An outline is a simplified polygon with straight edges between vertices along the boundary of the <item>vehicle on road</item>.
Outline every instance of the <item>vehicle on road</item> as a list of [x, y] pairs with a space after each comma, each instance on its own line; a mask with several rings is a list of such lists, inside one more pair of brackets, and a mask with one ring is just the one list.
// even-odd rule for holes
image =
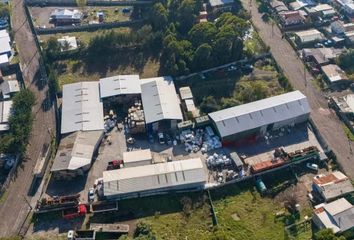
[[80, 216], [84, 216], [87, 212], [86, 206], [84, 204], [80, 204], [77, 206], [69, 209], [63, 210], [62, 215], [64, 219], [72, 219]]

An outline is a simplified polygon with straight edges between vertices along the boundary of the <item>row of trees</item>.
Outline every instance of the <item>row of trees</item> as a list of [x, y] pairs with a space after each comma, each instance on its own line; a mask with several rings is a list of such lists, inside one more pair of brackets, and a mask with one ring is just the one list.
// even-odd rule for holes
[[348, 73], [350, 74], [354, 74], [354, 49], [350, 49], [349, 51], [340, 55], [337, 60], [339, 66]]
[[33, 117], [32, 112], [32, 108], [35, 103], [35, 97], [33, 93], [29, 90], [25, 89], [26, 90], [22, 90], [13, 97], [13, 103], [11, 111], [11, 115], [9, 119], [9, 131], [0, 137], [0, 152], [9, 153], [24, 153], [28, 142], [32, 127]]

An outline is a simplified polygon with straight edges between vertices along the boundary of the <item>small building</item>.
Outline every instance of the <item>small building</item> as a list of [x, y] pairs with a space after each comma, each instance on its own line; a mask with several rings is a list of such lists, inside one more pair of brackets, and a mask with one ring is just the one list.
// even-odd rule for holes
[[348, 17], [354, 17], [354, 2], [352, 1], [350, 2], [348, 2], [344, 4], [343, 9], [345, 13], [346, 13]]
[[336, 13], [336, 12], [333, 7], [328, 4], [320, 4], [318, 5], [310, 8], [306, 8], [306, 12], [310, 15], [324, 18], [328, 18], [333, 17]]
[[6, 31], [8, 30], [0, 30], [0, 55], [7, 55], [8, 58], [12, 55], [11, 50], [11, 40], [8, 32]]
[[305, 19], [303, 17], [300, 13], [299, 11], [286, 11], [279, 13], [280, 20], [282, 25], [285, 26], [289, 26], [302, 24], [303, 23]]
[[297, 0], [293, 2], [292, 2], [289, 4], [291, 9], [294, 10], [300, 10], [305, 8], [306, 7], [316, 6], [318, 4], [315, 1], [311, 0]]
[[341, 172], [339, 171], [335, 171], [331, 173], [326, 175], [322, 174], [318, 175], [313, 178], [313, 182], [312, 186], [315, 193], [319, 194], [324, 200], [326, 202], [328, 202], [338, 198], [349, 194], [350, 193], [354, 192], [354, 189], [349, 178]]
[[308, 102], [306, 96], [299, 91], [295, 91], [245, 104], [210, 113], [209, 116], [213, 122], [216, 129], [224, 144], [231, 143], [245, 138], [252, 137], [264, 136], [267, 132], [282, 128], [282, 127], [293, 126], [307, 121], [311, 110]]
[[325, 80], [331, 88], [335, 88], [343, 86], [347, 86], [351, 84], [354, 81], [349, 80], [349, 79], [346, 74], [338, 65], [334, 64], [330, 64], [321, 67], [324, 77]]
[[141, 150], [126, 152], [123, 153], [123, 159], [124, 167], [134, 167], [148, 165], [152, 164], [152, 155], [150, 149], [144, 149], [146, 150]]
[[344, 51], [342, 49], [328, 48], [308, 48], [301, 50], [301, 51], [303, 58], [314, 63], [319, 66], [323, 66], [331, 63], [335, 63], [335, 59]]
[[103, 186], [104, 196], [108, 199], [115, 199], [134, 198], [159, 194], [163, 194], [175, 191], [182, 191], [203, 189], [207, 179], [206, 174], [203, 168], [203, 164], [200, 158], [194, 159], [175, 161], [150, 165], [126, 168], [108, 171], [103, 172]]
[[334, 21], [336, 22], [332, 22], [330, 26], [331, 26], [331, 29], [332, 33], [337, 34], [344, 34], [346, 32], [350, 32], [354, 31], [354, 23], [346, 23], [346, 24], [342, 21]]
[[9, 121], [8, 123], [11, 114], [11, 110], [13, 102], [11, 101], [0, 101], [0, 132], [5, 131], [7, 131], [9, 128]]
[[52, 174], [55, 179], [71, 179], [77, 176], [82, 176], [91, 166], [92, 159], [94, 158], [97, 153], [100, 144], [103, 137], [103, 130], [96, 131], [78, 131], [67, 135], [62, 138], [59, 145], [56, 156], [53, 163], [51, 170]]
[[348, 44], [353, 44], [354, 42], [354, 31], [349, 31], [351, 32], [345, 32], [344, 35], [345, 39]]
[[164, 131], [172, 129], [176, 129], [177, 123], [183, 120], [183, 118], [180, 106], [180, 102], [176, 92], [175, 86], [171, 77], [156, 77], [158, 78], [141, 79], [141, 92], [142, 101], [144, 109], [145, 120], [147, 127], [148, 131]]
[[334, 104], [335, 104], [335, 109], [342, 114], [346, 115], [346, 116], [354, 121], [354, 94], [349, 94], [342, 97], [334, 97], [336, 96], [331, 97], [331, 103]]
[[57, 40], [60, 45], [61, 49], [62, 52], [67, 51], [74, 50], [78, 48], [77, 41], [75, 36], [69, 37], [71, 36], [65, 36], [61, 38], [60, 38]]
[[209, 0], [209, 3], [211, 8], [213, 12], [214, 13], [218, 13], [222, 12], [231, 11], [233, 7], [234, 3], [234, 0]]
[[297, 43], [302, 45], [314, 43], [321, 41], [325, 39], [322, 33], [320, 32], [316, 29], [311, 29], [309, 30], [302, 31], [298, 32], [295, 32], [295, 40]]
[[335, 234], [339, 233], [343, 233], [354, 229], [354, 206], [348, 202], [345, 198], [341, 198], [337, 200], [330, 203], [326, 203], [315, 206], [314, 214], [312, 219], [315, 225], [320, 229], [327, 228], [332, 229]]
[[67, 84], [63, 86], [62, 108], [61, 121], [61, 134], [71, 133], [77, 131], [86, 131], [103, 130], [104, 128], [103, 105], [100, 99], [99, 88], [99, 82], [77, 82], [79, 83]]
[[0, 57], [0, 69], [4, 69], [8, 67], [10, 63], [9, 60], [9, 58], [7, 54], [1, 54]]
[[200, 116], [199, 111], [196, 107], [193, 99], [193, 95], [191, 90], [190, 87], [181, 87], [179, 90], [180, 93], [180, 97], [183, 103], [183, 105], [187, 113], [191, 113], [193, 116], [193, 118]]
[[[20, 91], [19, 83], [18, 82], [14, 77], [16, 77], [16, 75], [11, 75], [9, 76], [3, 77], [3, 80], [0, 79], [0, 99], [9, 99], [16, 93]], [[15, 80], [10, 80], [10, 79], [14, 79]]]
[[57, 25], [77, 24], [81, 23], [81, 20], [83, 16], [82, 12], [76, 9], [75, 10], [67, 9], [56, 9], [51, 13], [49, 21]]
[[100, 91], [100, 97], [103, 99], [108, 99], [114, 101], [121, 102], [125, 102], [129, 101], [130, 102], [139, 98], [140, 100], [141, 92], [141, 88], [139, 75], [119, 75], [100, 79], [99, 83]]

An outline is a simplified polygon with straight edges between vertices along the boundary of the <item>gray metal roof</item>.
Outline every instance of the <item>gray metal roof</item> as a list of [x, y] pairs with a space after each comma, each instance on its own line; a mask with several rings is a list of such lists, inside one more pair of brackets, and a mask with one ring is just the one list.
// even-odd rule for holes
[[9, 35], [7, 31], [5, 30], [0, 30], [0, 54], [8, 53], [11, 52], [11, 46], [10, 44], [11, 40]]
[[209, 114], [210, 117], [215, 123], [222, 138], [223, 137], [249, 130], [274, 123], [292, 119], [310, 113], [310, 107], [306, 97], [299, 91], [292, 91], [294, 92], [287, 93], [257, 101], [237, 106], [214, 112]]
[[63, 86], [62, 118], [61, 129], [62, 134], [81, 130], [83, 131], [104, 130], [103, 108], [103, 104], [100, 100], [98, 82], [78, 82], [80, 83], [67, 84]]
[[158, 77], [156, 78], [142, 79], [141, 89], [142, 91], [142, 99], [144, 110], [146, 124], [151, 123], [166, 119], [183, 120], [180, 104], [175, 88], [173, 81], [171, 77]]
[[80, 131], [72, 133], [62, 138], [55, 158], [52, 166], [51, 171], [71, 170], [75, 170], [80, 168], [86, 166], [90, 165], [92, 160], [93, 154], [101, 139], [103, 135], [102, 129], [97, 131], [88, 131], [84, 132]]
[[210, 6], [213, 7], [221, 6], [223, 5], [230, 4], [234, 3], [234, 0], [209, 0]]
[[117, 75], [119, 76], [114, 76], [100, 79], [100, 92], [101, 98], [129, 94], [141, 94], [141, 90], [140, 81], [139, 75]]
[[104, 195], [107, 196], [115, 195], [138, 192], [163, 188], [178, 186], [195, 183], [200, 183], [202, 184], [206, 182], [206, 176], [204, 171], [202, 162], [200, 158], [184, 160], [135, 167], [118, 169], [118, 170], [107, 171], [103, 172], [104, 190]]
[[11, 101], [0, 101], [0, 131], [5, 131], [9, 129], [9, 125], [8, 122], [11, 112], [11, 110], [13, 102]]

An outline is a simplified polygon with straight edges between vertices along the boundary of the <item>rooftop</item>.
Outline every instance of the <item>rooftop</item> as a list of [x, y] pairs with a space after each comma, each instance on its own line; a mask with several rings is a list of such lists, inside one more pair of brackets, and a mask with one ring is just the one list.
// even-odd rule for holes
[[248, 130], [253, 129], [273, 123], [287, 120], [310, 113], [310, 107], [306, 97], [299, 91], [295, 91], [245, 104], [229, 108], [208, 114], [210, 117], [216, 124], [222, 138], [223, 137]]
[[94, 151], [100, 140], [103, 134], [102, 130], [98, 131], [85, 131], [87, 132], [80, 131], [72, 133], [62, 138], [59, 145], [58, 149], [51, 171], [71, 170], [75, 170], [85, 166], [90, 166]]
[[104, 130], [103, 109], [103, 105], [100, 100], [99, 93], [98, 82], [77, 82], [79, 83], [67, 84], [63, 86], [62, 111], [61, 134], [83, 130], [81, 131]]
[[138, 162], [141, 161], [152, 160], [152, 155], [150, 149], [144, 149], [146, 150], [141, 150], [126, 152], [123, 153], [123, 162], [126, 163]]
[[335, 101], [337, 105], [343, 113], [354, 113], [354, 94], [348, 94], [348, 95], [341, 97], [332, 97], [334, 101]]
[[[78, 48], [77, 41], [76, 42], [76, 38], [75, 36], [69, 37], [71, 36], [65, 36], [57, 40], [61, 46], [61, 51], [63, 51], [74, 50]], [[67, 47], [67, 49], [64, 48]]]
[[221, 6], [223, 5], [230, 4], [234, 3], [234, 0], [209, 0], [210, 6], [213, 7]]
[[310, 42], [316, 40], [320, 40], [324, 39], [324, 38], [321, 32], [320, 32], [316, 29], [312, 29], [303, 31], [295, 32], [295, 34], [300, 38], [301, 42]]
[[100, 79], [100, 90], [101, 98], [116, 96], [120, 95], [133, 94], [141, 94], [141, 90], [140, 81], [139, 75], [117, 75], [119, 76], [114, 76]]
[[190, 87], [181, 87], [179, 90], [180, 96], [182, 100], [189, 99], [193, 99], [193, 95], [191, 90]]
[[183, 120], [182, 111], [181, 113], [180, 104], [175, 88], [173, 81], [171, 77], [158, 77], [156, 78], [142, 79], [141, 87], [142, 93], [142, 100], [144, 109], [145, 119], [147, 124], [155, 122], [166, 119], [179, 120]]
[[104, 190], [104, 195], [107, 196], [120, 194], [137, 192], [156, 189], [196, 183], [205, 183], [206, 177], [200, 157], [195, 159], [183, 160], [157, 164], [134, 167], [108, 171], [103, 172]]
[[0, 83], [0, 99], [2, 98], [6, 99], [10, 98], [10, 94], [17, 92], [21, 91], [20, 90], [19, 84], [17, 80], [6, 80]]
[[80, 19], [82, 17], [82, 13], [79, 10], [75, 9], [74, 10], [68, 9], [56, 9], [51, 13], [51, 17], [57, 19], [69, 19], [67, 18], [74, 19]]
[[12, 101], [1, 101], [0, 104], [0, 131], [5, 131], [9, 129], [8, 121], [11, 113]]
[[337, 65], [333, 64], [329, 64], [329, 65], [322, 66], [322, 70], [325, 75], [331, 83], [334, 83], [338, 81], [344, 80], [348, 80], [348, 78], [343, 70]]

